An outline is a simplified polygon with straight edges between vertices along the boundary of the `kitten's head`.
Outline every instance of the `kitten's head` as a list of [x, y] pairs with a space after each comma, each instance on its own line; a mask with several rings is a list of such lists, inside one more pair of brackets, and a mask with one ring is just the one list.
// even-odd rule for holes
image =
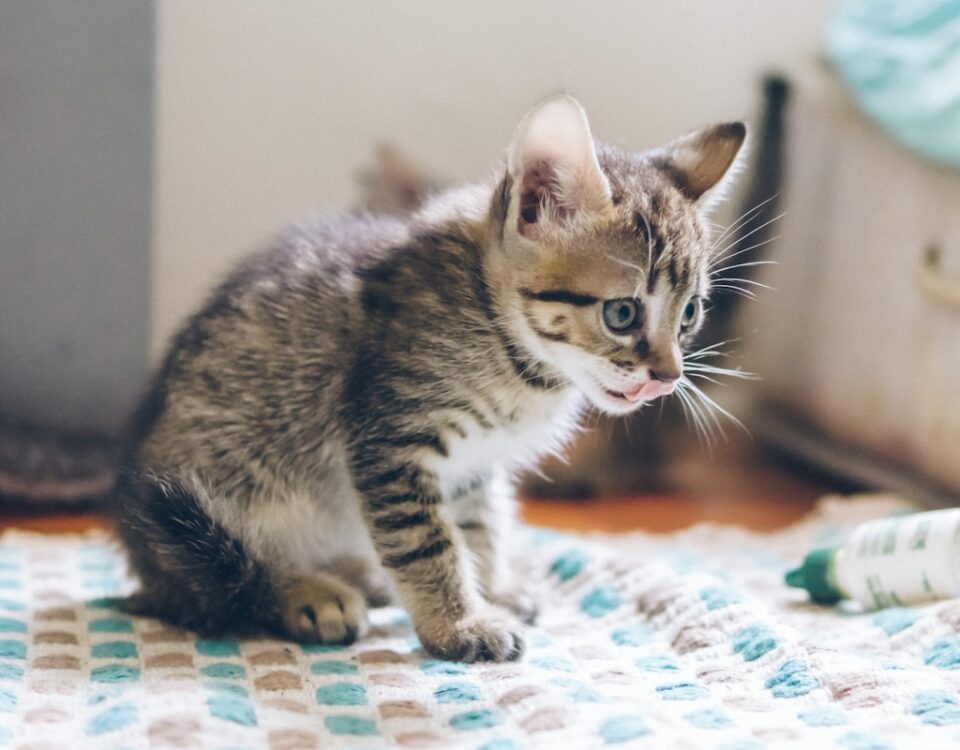
[[527, 348], [567, 376], [600, 410], [625, 415], [647, 401], [672, 392], [683, 371], [682, 353], [700, 327], [710, 283], [711, 243], [702, 212], [730, 172], [747, 134], [743, 123], [722, 124], [685, 136], [656, 151], [634, 154], [594, 143], [584, 110], [572, 97], [558, 96], [539, 105], [519, 124], [508, 153], [507, 174], [494, 199], [493, 215], [502, 231], [502, 253], [513, 328]]

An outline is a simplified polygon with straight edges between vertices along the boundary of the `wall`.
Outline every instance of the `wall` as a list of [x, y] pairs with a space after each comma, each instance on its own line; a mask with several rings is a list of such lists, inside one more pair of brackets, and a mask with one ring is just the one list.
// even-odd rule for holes
[[82, 3], [47, 0], [0, 0], [0, 414], [53, 427], [117, 431], [141, 388], [147, 361], [152, 182], [153, 3], [129, 0], [86, 0]]
[[355, 198], [355, 173], [370, 160], [372, 143], [388, 139], [441, 176], [469, 179], [483, 174], [499, 158], [516, 122], [533, 102], [561, 88], [581, 97], [600, 136], [633, 147], [648, 147], [711, 120], [748, 117], [755, 110], [757, 78], [764, 69], [794, 70], [817, 54], [827, 0], [602, 0], [489, 0], [386, 3], [249, 0], [165, 0], [158, 5], [157, 177], [151, 348], [155, 356], [178, 323], [228, 266], [288, 219], [349, 204]]

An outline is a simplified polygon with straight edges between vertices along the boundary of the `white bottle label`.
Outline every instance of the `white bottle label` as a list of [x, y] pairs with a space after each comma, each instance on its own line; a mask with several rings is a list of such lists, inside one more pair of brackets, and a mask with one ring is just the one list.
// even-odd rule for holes
[[949, 509], [872, 521], [862, 524], [853, 531], [836, 561], [836, 582], [852, 598], [871, 608], [900, 606], [960, 596], [960, 550], [957, 543], [960, 530], [960, 509]]

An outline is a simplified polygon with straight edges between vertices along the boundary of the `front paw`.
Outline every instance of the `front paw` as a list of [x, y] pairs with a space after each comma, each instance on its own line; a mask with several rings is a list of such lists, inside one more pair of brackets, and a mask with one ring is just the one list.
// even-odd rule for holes
[[444, 659], [469, 663], [480, 661], [514, 661], [522, 656], [525, 644], [521, 634], [522, 626], [509, 616], [492, 610], [467, 616], [456, 622], [449, 629], [443, 628], [431, 631], [429, 635], [421, 634], [420, 639], [424, 647], [431, 655]]

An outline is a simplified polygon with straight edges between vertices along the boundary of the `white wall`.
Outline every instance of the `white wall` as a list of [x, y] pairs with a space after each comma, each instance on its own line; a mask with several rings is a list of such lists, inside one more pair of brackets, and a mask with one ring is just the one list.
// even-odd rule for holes
[[372, 143], [387, 139], [443, 177], [470, 179], [481, 175], [498, 159], [517, 120], [534, 101], [561, 88], [581, 98], [599, 137], [635, 148], [648, 147], [708, 121], [751, 116], [757, 102], [757, 76], [770, 68], [791, 71], [817, 54], [827, 0], [524, 0], [381, 2], [319, 2], [315, 0], [162, 0], [158, 4], [158, 52], [155, 226], [152, 350], [155, 357], [171, 333], [233, 261], [290, 218], [349, 205], [356, 195], [355, 173], [370, 161]]

